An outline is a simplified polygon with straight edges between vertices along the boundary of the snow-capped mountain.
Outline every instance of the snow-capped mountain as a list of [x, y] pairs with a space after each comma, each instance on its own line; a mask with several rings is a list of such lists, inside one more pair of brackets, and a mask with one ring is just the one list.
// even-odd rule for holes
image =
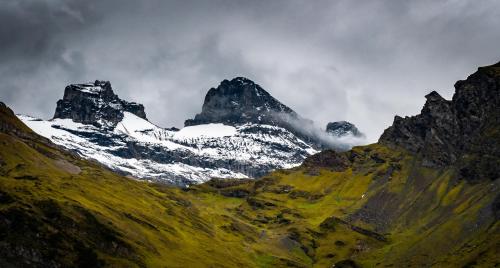
[[69, 85], [65, 90], [63, 99], [58, 101], [54, 119], [46, 121], [29, 116], [19, 115], [20, 119], [37, 133], [50, 139], [54, 142], [87, 158], [93, 159], [117, 171], [138, 178], [183, 185], [203, 182], [215, 177], [224, 178], [239, 178], [258, 177], [276, 168], [289, 168], [301, 164], [304, 159], [324, 147], [319, 139], [298, 130], [291, 122], [300, 118], [293, 110], [282, 104], [259, 86], [246, 78], [236, 78], [230, 81], [224, 80], [219, 87], [210, 89], [205, 99], [202, 112], [193, 119], [186, 121], [186, 127], [179, 130], [162, 128], [148, 121], [142, 105], [121, 100], [113, 91], [110, 82], [97, 81], [93, 83]]

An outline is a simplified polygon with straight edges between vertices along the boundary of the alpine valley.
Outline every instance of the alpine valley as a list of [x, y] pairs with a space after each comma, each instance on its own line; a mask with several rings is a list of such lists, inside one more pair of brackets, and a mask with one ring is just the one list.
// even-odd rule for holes
[[184, 129], [161, 128], [147, 120], [143, 105], [132, 103], [122, 100], [113, 92], [110, 82], [98, 81], [92, 83], [68, 85], [65, 89], [63, 99], [59, 100], [53, 119], [46, 121], [29, 116], [19, 115], [20, 119], [37, 133], [83, 157], [93, 159], [118, 172], [138, 178], [183, 186], [207, 181], [212, 178], [253, 178], [261, 176], [272, 170], [297, 166], [301, 164], [305, 158], [325, 148], [348, 149], [353, 145], [363, 141], [363, 134], [353, 125], [345, 121], [330, 123], [326, 130], [320, 129], [311, 121], [300, 117], [297, 113], [274, 98], [257, 84], [245, 78], [239, 77], [230, 81], [225, 80], [216, 88], [210, 89], [206, 96], [201, 113], [186, 121]]
[[[25, 116], [17, 116], [4, 103], [0, 104], [0, 267], [500, 267], [500, 63], [480, 68], [466, 79], [455, 83], [455, 94], [451, 100], [444, 99], [436, 92], [431, 92], [420, 114], [409, 117], [395, 117], [393, 125], [386, 129], [377, 143], [349, 148], [354, 137], [362, 135], [352, 124], [345, 122], [332, 123], [319, 131], [310, 120], [304, 119], [249, 80], [242, 78], [225, 81], [208, 92], [201, 113], [188, 120], [182, 130], [161, 128], [147, 121], [144, 106], [119, 99], [113, 92], [109, 82], [69, 85], [58, 103], [54, 119], [45, 121]], [[165, 184], [190, 184], [190, 188]]]

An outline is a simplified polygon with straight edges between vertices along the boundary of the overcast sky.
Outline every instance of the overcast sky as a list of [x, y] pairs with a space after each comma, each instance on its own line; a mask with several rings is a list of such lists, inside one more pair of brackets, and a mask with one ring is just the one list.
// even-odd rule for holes
[[68, 0], [2, 0], [0, 4], [0, 99], [16, 111], [47, 119], [52, 117], [57, 100], [61, 98], [66, 84], [109, 79], [116, 93], [123, 99], [144, 104], [149, 119], [162, 127], [182, 126], [184, 120], [200, 111], [205, 93], [224, 79], [245, 76], [259, 84], [275, 97], [302, 115], [325, 125], [330, 121], [347, 120], [356, 124], [373, 143], [397, 115], [413, 115], [418, 113], [425, 101], [424, 95], [434, 89], [447, 98], [451, 98], [455, 81], [466, 77], [480, 66], [500, 62], [500, 1], [435, 1], [306, 1], [266, 1], [206, 0], [194, 1]]

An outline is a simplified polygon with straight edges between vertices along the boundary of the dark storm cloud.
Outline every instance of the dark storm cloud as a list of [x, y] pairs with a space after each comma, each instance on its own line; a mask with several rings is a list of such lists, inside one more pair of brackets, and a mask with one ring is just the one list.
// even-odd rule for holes
[[496, 1], [233, 1], [168, 1], [152, 0], [146, 1], [118, 0], [110, 1], [20, 0], [0, 2], [0, 97], [18, 112], [50, 118], [66, 84], [104, 79], [110, 80], [117, 93], [123, 98], [143, 103], [150, 119], [161, 126], [182, 125], [183, 121], [200, 111], [205, 92], [227, 78], [245, 76], [260, 84], [277, 98], [303, 115], [324, 124], [336, 120], [348, 120], [357, 124], [373, 142], [396, 114], [407, 115], [418, 113], [424, 102], [423, 96], [431, 90], [436, 90], [446, 97], [451, 97], [454, 81], [464, 78], [478, 66], [494, 63], [500, 59], [497, 46], [500, 41], [500, 4]]

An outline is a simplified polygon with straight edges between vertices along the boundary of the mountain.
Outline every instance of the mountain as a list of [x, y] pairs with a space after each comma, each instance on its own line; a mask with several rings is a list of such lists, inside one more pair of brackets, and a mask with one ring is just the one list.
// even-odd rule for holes
[[[186, 120], [186, 127], [180, 130], [173, 128], [167, 129], [156, 126], [147, 120], [143, 106], [120, 99], [113, 91], [110, 82], [97, 81], [93, 83], [69, 85], [65, 89], [63, 99], [58, 101], [54, 119], [46, 121], [28, 116], [19, 115], [20, 119], [37, 133], [66, 148], [86, 158], [93, 159], [120, 173], [138, 178], [184, 186], [189, 184], [205, 182], [212, 178], [253, 178], [261, 176], [272, 170], [300, 165], [306, 157], [315, 153], [319, 150], [317, 139], [313, 136], [300, 133], [290, 126], [291, 118], [300, 118], [292, 110], [275, 99], [259, 86], [247, 79], [236, 78], [230, 81], [224, 80], [218, 88], [209, 90], [201, 113], [192, 120]], [[339, 141], [334, 145], [348, 147], [351, 145]], [[290, 116], [288, 121], [282, 118], [284, 114]]]
[[185, 121], [185, 126], [188, 126], [211, 123], [222, 123], [230, 125], [250, 123], [280, 126], [286, 126], [285, 117], [298, 118], [297, 113], [277, 100], [261, 87], [249, 79], [242, 77], [238, 77], [231, 80], [223, 80], [217, 88], [211, 88], [206, 95], [202, 108], [202, 112], [196, 115], [194, 119], [189, 119]]
[[[276, 170], [256, 180], [215, 179], [185, 189], [128, 179], [103, 168], [97, 163], [84, 160], [32, 132], [4, 104], [0, 105], [0, 266], [5, 267], [159, 267], [421, 267], [498, 267], [500, 263], [500, 181], [491, 164], [498, 160], [499, 134], [497, 95], [500, 82], [500, 68], [497, 64], [481, 68], [467, 79], [456, 84], [456, 92], [452, 100], [437, 113], [431, 112], [435, 98], [429, 98], [420, 115], [395, 120], [377, 143], [342, 152], [327, 150], [308, 157], [302, 165], [286, 170]], [[437, 129], [444, 118], [456, 123], [457, 131]], [[429, 153], [426, 149], [446, 148], [454, 155]], [[480, 171], [471, 177], [462, 171], [464, 162], [470, 172]], [[445, 134], [451, 135], [447, 141], [442, 140]], [[475, 158], [484, 153], [485, 160]]]

